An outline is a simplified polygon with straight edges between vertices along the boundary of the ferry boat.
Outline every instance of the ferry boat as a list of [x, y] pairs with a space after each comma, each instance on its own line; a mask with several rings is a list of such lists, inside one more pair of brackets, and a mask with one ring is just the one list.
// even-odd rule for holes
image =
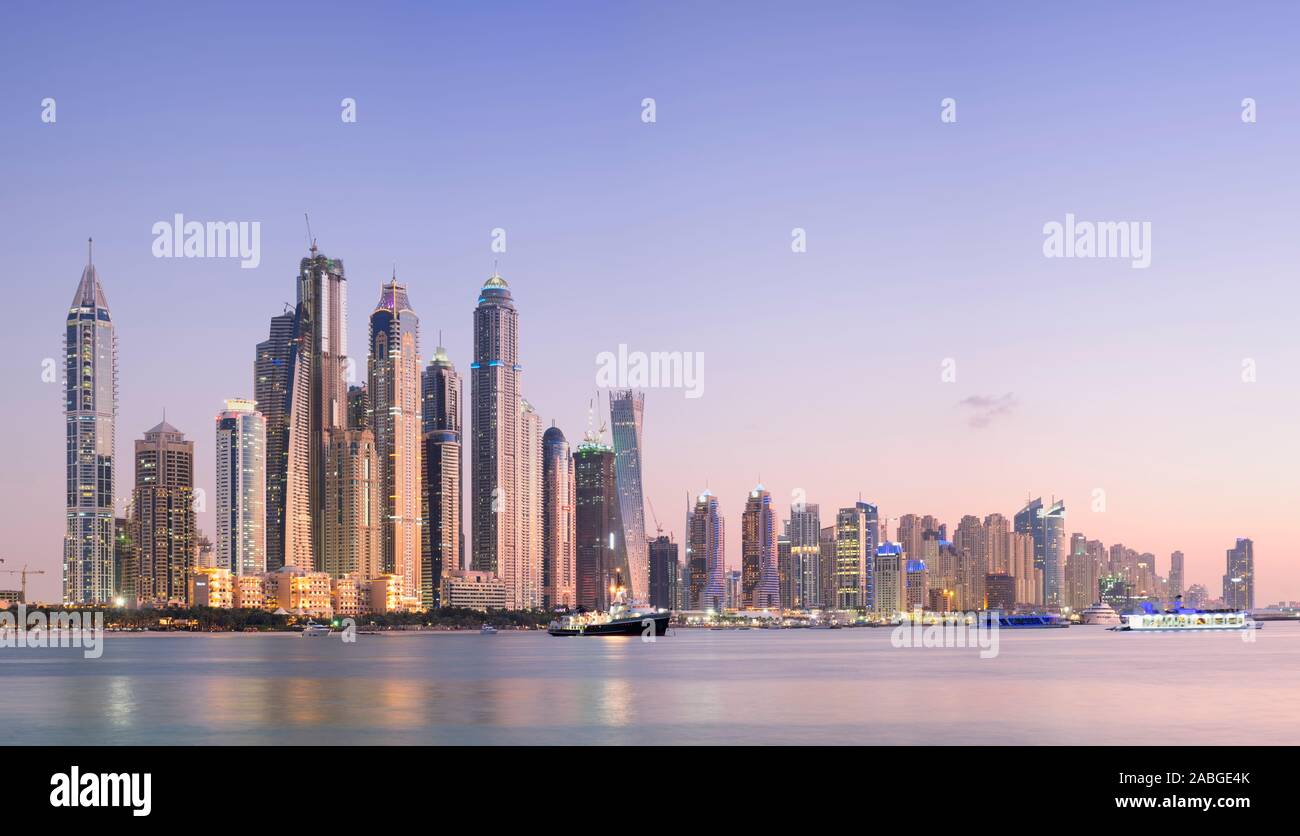
[[331, 633], [331, 628], [327, 625], [323, 625], [312, 622], [308, 622], [303, 628], [301, 635], [304, 637], [315, 637], [326, 636]]
[[548, 627], [548, 633], [552, 636], [638, 636], [650, 634], [657, 636], [666, 635], [671, 612], [664, 610], [653, 610], [641, 611], [631, 608], [626, 601], [626, 589], [620, 584], [614, 587], [615, 598], [608, 613], [590, 612], [580, 612], [566, 615], [552, 621]]
[[1079, 613], [1083, 625], [1095, 625], [1112, 626], [1121, 624], [1121, 617], [1111, 606], [1103, 602], [1096, 602]]
[[1172, 608], [1160, 611], [1149, 602], [1142, 602], [1142, 612], [1124, 614], [1122, 623], [1109, 629], [1114, 631], [1131, 632], [1238, 631], [1260, 629], [1262, 625], [1256, 623], [1249, 611], [1221, 610], [1203, 610], [1183, 607], [1181, 597], [1177, 595]]
[[992, 626], [992, 619], [996, 617], [998, 629], [1045, 629], [1068, 628], [1070, 624], [1069, 620], [1057, 614], [1045, 613], [1015, 614], [1006, 614], [995, 611], [989, 611], [981, 614], [984, 625]]

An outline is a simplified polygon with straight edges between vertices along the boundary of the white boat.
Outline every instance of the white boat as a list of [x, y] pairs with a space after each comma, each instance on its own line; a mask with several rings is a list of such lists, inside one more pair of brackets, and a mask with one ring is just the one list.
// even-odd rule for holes
[[1159, 611], [1149, 601], [1142, 604], [1142, 612], [1125, 614], [1121, 624], [1110, 629], [1117, 631], [1136, 632], [1238, 631], [1259, 629], [1260, 625], [1256, 623], [1249, 611], [1191, 609], [1182, 607], [1180, 595], [1171, 609]]
[[1080, 613], [1082, 625], [1116, 626], [1122, 623], [1121, 616], [1109, 605], [1103, 602], [1097, 602], [1085, 609]]
[[483, 624], [480, 630], [480, 634], [485, 635], [494, 635], [498, 633], [498, 629], [488, 624]]
[[310, 622], [303, 627], [301, 635], [304, 637], [313, 637], [326, 636], [331, 633], [331, 628], [326, 625], [317, 624], [313, 622]]

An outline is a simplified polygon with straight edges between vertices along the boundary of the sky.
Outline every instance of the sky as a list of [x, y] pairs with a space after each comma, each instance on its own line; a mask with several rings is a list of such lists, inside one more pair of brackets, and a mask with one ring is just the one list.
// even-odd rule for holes
[[[644, 425], [647, 514], [680, 540], [688, 498], [707, 487], [719, 496], [728, 526], [728, 564], [739, 566], [739, 522], [747, 492], [761, 481], [785, 512], [794, 490], [821, 505], [824, 522], [861, 496], [888, 516], [935, 514], [953, 529], [963, 514], [1014, 513], [1030, 495], [1065, 499], [1068, 531], [1154, 553], [1162, 575], [1175, 548], [1187, 554], [1186, 580], [1219, 593], [1225, 552], [1239, 536], [1255, 540], [1257, 604], [1300, 599], [1296, 507], [1300, 353], [1294, 330], [1300, 71], [1293, 35], [1300, 12], [1288, 4], [774, 3], [314, 3], [182, 4], [6, 3], [0, 11], [0, 359], [8, 465], [0, 474], [0, 559], [48, 572], [30, 580], [31, 598], [58, 599], [64, 512], [62, 386], [42, 381], [42, 360], [61, 357], [64, 318], [94, 236], [95, 261], [119, 335], [118, 495], [130, 492], [132, 442], [165, 416], [196, 443], [197, 484], [213, 498], [215, 417], [226, 398], [252, 396], [254, 347], [294, 292], [297, 264], [308, 246], [304, 212], [323, 253], [344, 260], [350, 288], [349, 350], [363, 370], [368, 315], [394, 268], [421, 320], [424, 359], [441, 338], [468, 385], [471, 316], [479, 288], [496, 263], [519, 307], [524, 396], [576, 444], [585, 429], [601, 351], [700, 351], [705, 359], [702, 397], [667, 387], [648, 391]], [[193, 220], [259, 222], [260, 266], [246, 270], [233, 258], [154, 258], [152, 226], [177, 214]], [[1078, 220], [1150, 222], [1151, 266], [1134, 270], [1127, 259], [1045, 258], [1044, 223]], [[342, 121], [342, 99], [356, 100], [356, 122]], [[793, 229], [806, 230], [806, 252], [792, 251]], [[1245, 97], [1256, 100], [1256, 122], [1242, 121]], [[42, 121], [43, 99], [55, 99], [56, 121]], [[506, 252], [491, 249], [496, 228], [506, 230]], [[956, 122], [941, 119], [946, 98], [955, 100]], [[212, 500], [199, 526], [213, 536]]]

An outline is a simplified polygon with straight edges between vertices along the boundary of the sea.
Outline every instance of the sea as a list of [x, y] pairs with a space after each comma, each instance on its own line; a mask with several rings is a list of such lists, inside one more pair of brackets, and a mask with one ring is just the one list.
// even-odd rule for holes
[[995, 656], [977, 647], [908, 646], [892, 628], [748, 630], [676, 629], [652, 642], [639, 637], [550, 637], [545, 632], [360, 634], [353, 640], [292, 634], [107, 634], [99, 658], [87, 658], [82, 648], [0, 648], [0, 724], [6, 744], [171, 744], [184, 745], [385, 744], [592, 744], [596, 745], [977, 744], [1300, 744], [1300, 624], [1271, 622], [1253, 633], [1124, 634], [1093, 626], [999, 632]]

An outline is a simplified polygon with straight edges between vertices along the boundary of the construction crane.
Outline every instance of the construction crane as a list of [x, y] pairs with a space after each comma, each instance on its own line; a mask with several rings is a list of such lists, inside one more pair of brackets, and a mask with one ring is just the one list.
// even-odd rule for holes
[[652, 501], [647, 496], [646, 501], [649, 506], [651, 514], [656, 526], [657, 536], [663, 536], [663, 529], [661, 524], [660, 524], [654, 509]]
[[[0, 573], [15, 574], [19, 574], [21, 579], [21, 587], [19, 603], [27, 603], [27, 578], [28, 574], [46, 574], [45, 570], [30, 570], [26, 563], [21, 570], [0, 570]], [[0, 563], [5, 563], [4, 559], [0, 558]]]

